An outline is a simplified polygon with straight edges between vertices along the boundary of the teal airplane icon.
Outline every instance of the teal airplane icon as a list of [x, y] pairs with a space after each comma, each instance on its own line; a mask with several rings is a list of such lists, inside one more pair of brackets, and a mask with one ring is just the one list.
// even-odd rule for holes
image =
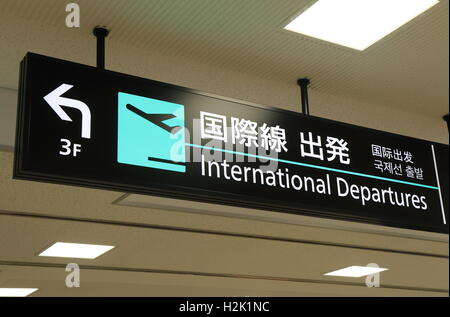
[[164, 121], [170, 119], [175, 118], [175, 115], [171, 114], [158, 114], [146, 113], [142, 111], [130, 104], [126, 104], [126, 108], [138, 115], [142, 117], [170, 133], [174, 134], [182, 127], [180, 126], [171, 127], [163, 122]]
[[131, 94], [120, 92], [118, 94], [118, 119], [117, 160], [119, 163], [145, 167], [161, 169], [178, 172], [185, 172], [185, 143], [184, 120], [184, 106], [179, 104]]

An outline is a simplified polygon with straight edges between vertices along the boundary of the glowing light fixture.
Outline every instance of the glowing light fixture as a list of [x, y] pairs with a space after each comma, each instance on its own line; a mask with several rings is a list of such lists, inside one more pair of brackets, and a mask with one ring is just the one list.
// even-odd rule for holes
[[0, 288], [0, 297], [25, 297], [37, 291], [39, 289], [37, 288]]
[[285, 29], [330, 42], [352, 48], [358, 50], [363, 50], [370, 46], [439, 2], [438, 0], [319, 0], [293, 20], [289, 24], [285, 26]]
[[70, 243], [62, 242], [57, 242], [38, 255], [40, 256], [55, 257], [77, 258], [94, 259], [115, 247], [113, 246], [100, 245], [88, 244]]
[[323, 275], [330, 276], [352, 277], [360, 277], [368, 275], [377, 273], [388, 270], [389, 269], [376, 267], [360, 266], [350, 266], [345, 268], [331, 272], [325, 274]]

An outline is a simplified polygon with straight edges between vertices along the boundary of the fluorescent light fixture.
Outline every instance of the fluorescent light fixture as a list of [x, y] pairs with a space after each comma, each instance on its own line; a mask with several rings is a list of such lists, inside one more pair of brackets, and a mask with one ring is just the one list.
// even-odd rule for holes
[[285, 29], [330, 42], [358, 50], [363, 50], [370, 46], [439, 2], [438, 0], [327, 0], [319, 0], [284, 27]]
[[33, 293], [39, 289], [37, 288], [0, 288], [0, 297], [25, 297]]
[[360, 266], [350, 266], [345, 268], [331, 272], [325, 274], [323, 275], [330, 276], [352, 277], [360, 277], [377, 273], [388, 270], [389, 269], [376, 267]]
[[111, 246], [88, 244], [70, 243], [61, 242], [57, 242], [38, 255], [41, 256], [56, 257], [77, 258], [94, 259], [115, 247]]

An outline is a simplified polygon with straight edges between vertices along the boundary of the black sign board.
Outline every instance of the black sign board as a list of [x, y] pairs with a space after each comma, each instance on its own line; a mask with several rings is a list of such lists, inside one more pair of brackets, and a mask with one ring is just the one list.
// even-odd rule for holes
[[14, 177], [19, 178], [101, 188], [284, 212], [437, 232], [448, 233], [448, 146], [272, 108], [265, 107], [204, 93], [194, 90], [34, 54], [28, 53], [22, 62], [20, 88]]

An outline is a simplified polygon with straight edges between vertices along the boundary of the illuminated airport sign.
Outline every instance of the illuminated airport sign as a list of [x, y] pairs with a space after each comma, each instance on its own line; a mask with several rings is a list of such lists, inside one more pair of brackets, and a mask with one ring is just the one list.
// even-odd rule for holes
[[280, 212], [361, 222], [444, 233], [448, 233], [448, 146], [282, 110], [255, 105], [194, 90], [29, 53], [22, 61], [14, 178], [61, 183], [262, 209]]

